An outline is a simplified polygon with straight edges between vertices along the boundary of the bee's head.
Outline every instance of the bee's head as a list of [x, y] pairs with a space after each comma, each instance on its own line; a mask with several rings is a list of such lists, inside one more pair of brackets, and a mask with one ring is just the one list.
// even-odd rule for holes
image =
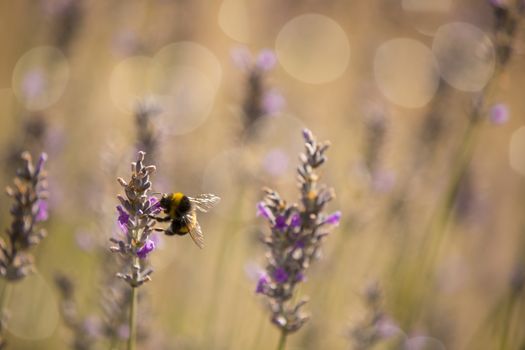
[[170, 207], [170, 199], [168, 195], [169, 194], [163, 194], [160, 200], [160, 206], [165, 209]]

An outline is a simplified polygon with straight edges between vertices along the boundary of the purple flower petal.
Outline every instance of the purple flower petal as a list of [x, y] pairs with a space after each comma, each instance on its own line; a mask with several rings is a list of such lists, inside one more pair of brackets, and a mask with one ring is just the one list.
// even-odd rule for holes
[[258, 202], [257, 205], [257, 216], [261, 216], [271, 221], [273, 219], [273, 215], [271, 211], [264, 202]]
[[277, 282], [278, 284], [282, 284], [287, 282], [289, 277], [287, 272], [286, 272], [284, 268], [280, 267], [278, 267], [274, 272], [273, 276], [276, 283]]
[[47, 159], [48, 158], [46, 153], [41, 153], [41, 154], [36, 165], [35, 169], [35, 173], [38, 174], [42, 171], [44, 165]]
[[287, 229], [288, 225], [286, 222], [286, 217], [282, 215], [280, 215], [276, 217], [275, 221], [274, 228], [282, 231], [286, 229]]
[[35, 217], [35, 221], [38, 222], [46, 221], [47, 220], [49, 216], [48, 213], [48, 202], [45, 200], [38, 200], [37, 205], [38, 205], [38, 209], [36, 214]]
[[259, 278], [255, 292], [261, 294], [259, 293], [264, 293], [269, 282], [268, 277], [267, 278], [266, 274], [261, 274]]
[[508, 121], [509, 117], [509, 112], [508, 108], [505, 104], [501, 103], [495, 105], [491, 107], [489, 114], [489, 121], [495, 125], [500, 125], [504, 124]]
[[160, 202], [156, 197], [151, 197], [149, 198], [150, 206], [150, 213], [152, 214], [156, 214], [160, 212], [161, 211]]
[[142, 259], [146, 258], [148, 254], [152, 252], [155, 248], [155, 244], [153, 240], [149, 239], [144, 243], [144, 244], [142, 247], [137, 250], [137, 256], [141, 259]]
[[305, 247], [305, 244], [303, 240], [301, 239], [300, 239], [296, 241], [294, 245], [294, 248], [301, 248], [301, 249]]
[[275, 65], [277, 61], [276, 57], [273, 51], [272, 51], [268, 49], [263, 49], [259, 54], [256, 61], [256, 65], [260, 70], [267, 71], [271, 70]]
[[119, 205], [116, 207], [119, 213], [118, 219], [118, 223], [121, 230], [125, 233], [127, 233], [127, 225], [129, 221], [129, 214], [122, 208], [123, 207]]
[[301, 282], [305, 280], [305, 277], [303, 273], [301, 272], [300, 272], [296, 274], [296, 280], [297, 282]]
[[294, 213], [296, 214], [293, 214], [291, 219], [290, 226], [292, 228], [296, 228], [301, 226], [302, 222], [302, 221], [301, 217], [299, 213]]
[[342, 215], [340, 211], [336, 211], [338, 212], [334, 212], [334, 213], [327, 216], [323, 222], [323, 224], [336, 225], [337, 225], [340, 223], [341, 217]]

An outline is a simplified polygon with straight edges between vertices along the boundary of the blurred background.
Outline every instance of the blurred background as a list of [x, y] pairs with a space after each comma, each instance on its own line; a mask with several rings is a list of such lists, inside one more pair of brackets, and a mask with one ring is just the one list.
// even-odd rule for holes
[[[522, 97], [525, 72], [521, 1], [441, 0], [270, 0], [157, 0], [153, 1], [19, 0], [0, 2], [0, 113], [1, 187], [11, 183], [22, 150], [49, 155], [50, 218], [46, 225], [48, 236], [34, 251], [37, 272], [18, 283], [6, 307], [10, 315], [7, 331], [9, 349], [67, 349], [84, 336], [94, 341], [86, 349], [123, 349], [128, 332], [124, 322], [107, 323], [119, 312], [118, 292], [127, 286], [113, 277], [119, 265], [108, 252], [110, 236], [117, 234], [117, 175], [127, 179], [138, 149], [148, 151], [148, 162], [157, 166], [152, 186], [158, 192], [215, 193], [223, 198], [218, 208], [199, 218], [206, 238], [206, 248], [199, 251], [187, 237], [159, 237], [158, 249], [151, 254], [152, 281], [141, 288], [139, 349], [268, 349], [277, 346], [278, 332], [271, 323], [262, 296], [255, 294], [257, 271], [265, 266], [264, 246], [257, 238], [269, 227], [254, 214], [264, 185], [274, 188], [290, 201], [298, 199], [295, 170], [302, 147], [301, 130], [308, 126], [319, 139], [332, 142], [320, 181], [335, 189], [337, 197], [328, 210], [342, 210], [342, 223], [326, 240], [322, 257], [311, 268], [299, 294], [309, 296], [310, 321], [289, 339], [288, 349], [525, 349], [523, 284], [525, 276], [524, 186], [525, 166], [525, 101]], [[10, 203], [7, 196], [0, 203], [0, 223], [8, 228]], [[73, 304], [75, 311], [74, 327], [66, 318]], [[75, 293], [63, 293], [71, 282]]]

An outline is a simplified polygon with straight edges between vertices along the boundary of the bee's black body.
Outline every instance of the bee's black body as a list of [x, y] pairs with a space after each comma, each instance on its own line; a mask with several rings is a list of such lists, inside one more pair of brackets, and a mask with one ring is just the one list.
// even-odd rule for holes
[[164, 232], [167, 235], [184, 235], [188, 234], [191, 228], [187, 226], [192, 223], [187, 219], [193, 208], [190, 199], [182, 193], [179, 192], [171, 194], [165, 195], [160, 199], [160, 206], [167, 216], [161, 220], [164, 221], [171, 221], [170, 228]]
[[167, 235], [171, 236], [175, 235], [179, 235], [183, 236], [189, 234], [196, 245], [201, 249], [204, 245], [204, 240], [200, 225], [197, 220], [196, 210], [205, 212], [216, 204], [221, 198], [211, 194], [205, 194], [195, 197], [189, 197], [180, 192], [168, 194], [163, 194], [160, 200], [160, 205], [165, 215], [164, 217], [150, 216], [158, 222], [170, 222], [170, 226], [166, 229], [160, 228], [155, 228], [155, 230], [163, 232]]

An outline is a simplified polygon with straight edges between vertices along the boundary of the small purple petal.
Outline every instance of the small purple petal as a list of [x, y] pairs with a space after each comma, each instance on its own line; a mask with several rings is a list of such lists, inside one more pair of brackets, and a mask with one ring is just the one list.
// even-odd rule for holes
[[269, 282], [268, 278], [265, 274], [261, 274], [261, 275], [259, 278], [255, 292], [261, 294], [259, 293], [264, 293]]
[[284, 268], [280, 267], [278, 267], [274, 272], [273, 276], [275, 281], [280, 284], [287, 282], [289, 277], [287, 272], [286, 272]]
[[292, 215], [292, 218], [290, 223], [290, 227], [295, 228], [300, 227], [302, 223], [301, 217], [300, 214], [296, 213]]
[[259, 54], [256, 61], [256, 65], [260, 70], [267, 71], [271, 70], [275, 65], [277, 61], [276, 57], [273, 51], [272, 51], [268, 49], [263, 49]]
[[141, 259], [142, 259], [146, 258], [148, 254], [152, 252], [155, 248], [155, 244], [153, 240], [149, 239], [144, 243], [144, 244], [142, 247], [137, 250], [137, 256]]
[[149, 198], [150, 206], [150, 213], [152, 214], [156, 214], [160, 212], [161, 211], [160, 202], [157, 198], [153, 197], [151, 197]]
[[300, 272], [296, 274], [296, 280], [297, 282], [301, 282], [305, 280], [305, 277], [303, 273], [301, 272]]
[[301, 249], [305, 247], [305, 244], [303, 240], [301, 239], [297, 241], [296, 241], [294, 245], [295, 248], [301, 248]]
[[127, 225], [129, 221], [129, 214], [122, 208], [123, 207], [119, 205], [116, 207], [119, 213], [118, 219], [118, 223], [121, 230], [125, 233], [127, 233]]
[[286, 217], [282, 216], [284, 215], [280, 215], [276, 217], [275, 221], [274, 228], [283, 231], [281, 230], [285, 230], [288, 226], [288, 225], [286, 222]]
[[273, 216], [270, 210], [264, 202], [258, 202], [257, 207], [257, 216], [261, 216], [269, 220], [272, 220]]
[[35, 169], [35, 173], [38, 174], [42, 171], [44, 165], [47, 159], [48, 158], [46, 153], [41, 153], [41, 154], [36, 165]]
[[335, 212], [326, 217], [324, 221], [323, 220], [323, 224], [336, 225], [338, 225], [341, 219], [342, 214], [340, 213], [342, 212], [339, 211]]
[[508, 108], [505, 104], [501, 103], [495, 105], [491, 107], [489, 114], [489, 118], [491, 123], [495, 125], [501, 125], [507, 122], [509, 118], [509, 112]]
[[304, 139], [308, 142], [312, 141], [313, 137], [312, 132], [308, 129], [306, 128], [302, 130], [302, 134]]
[[48, 202], [45, 200], [40, 200], [37, 202], [38, 208], [38, 210], [35, 216], [35, 221], [38, 222], [46, 221], [48, 218], [49, 217], [48, 212]]
[[262, 106], [265, 113], [266, 114], [271, 116], [280, 113], [284, 108], [286, 102], [282, 94], [281, 94], [275, 90], [269, 90], [263, 95], [262, 102]]

